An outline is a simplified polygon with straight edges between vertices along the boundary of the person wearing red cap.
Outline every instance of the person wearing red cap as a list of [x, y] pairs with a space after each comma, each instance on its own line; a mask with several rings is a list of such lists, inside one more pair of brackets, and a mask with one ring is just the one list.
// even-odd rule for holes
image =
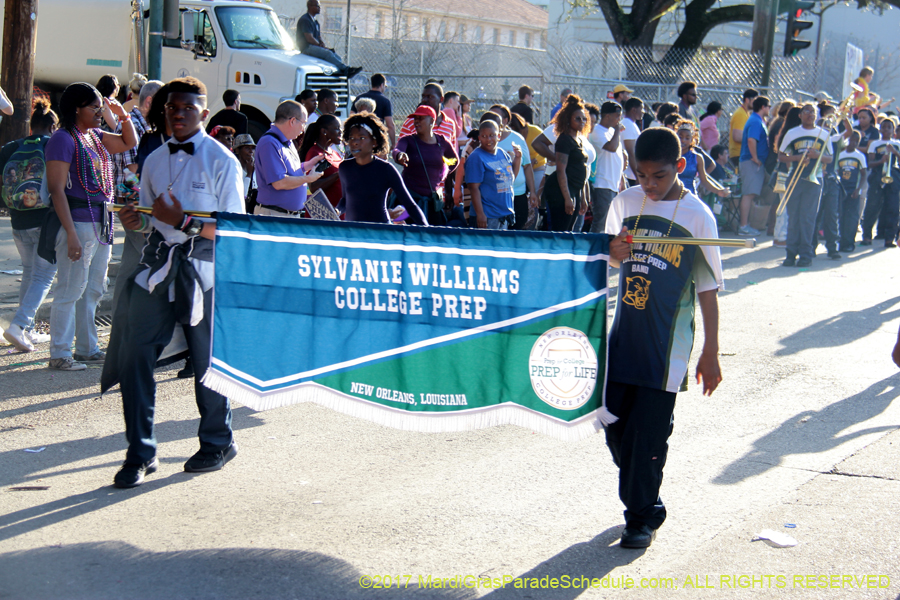
[[[451, 119], [446, 117], [441, 110], [441, 105], [444, 94], [443, 89], [439, 83], [427, 83], [422, 92], [420, 105], [428, 106], [434, 110], [436, 117], [433, 128], [434, 133], [442, 136], [452, 143], [455, 143], [458, 137], [456, 123]], [[411, 135], [415, 133], [415, 122], [411, 114], [402, 125], [400, 137]]]
[[458, 155], [454, 143], [439, 135], [435, 135], [433, 127], [437, 114], [431, 106], [421, 105], [409, 117], [413, 119], [415, 130], [414, 134], [401, 137], [393, 153], [394, 160], [404, 167], [402, 178], [412, 197], [425, 214], [430, 225], [447, 225], [447, 219], [443, 209], [443, 201], [444, 183], [450, 170], [458, 161]]

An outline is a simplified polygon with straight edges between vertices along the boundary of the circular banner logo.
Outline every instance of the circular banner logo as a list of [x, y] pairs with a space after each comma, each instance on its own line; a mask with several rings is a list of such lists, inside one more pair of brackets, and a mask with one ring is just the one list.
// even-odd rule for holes
[[535, 393], [547, 404], [561, 410], [575, 410], [585, 404], [592, 396], [596, 385], [598, 366], [597, 355], [586, 334], [574, 329], [565, 327], [558, 327], [549, 330], [539, 337], [531, 351], [529, 359], [529, 375]]

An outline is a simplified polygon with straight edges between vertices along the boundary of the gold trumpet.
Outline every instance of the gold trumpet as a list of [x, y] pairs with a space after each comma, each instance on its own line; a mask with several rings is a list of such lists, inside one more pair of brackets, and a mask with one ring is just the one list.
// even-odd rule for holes
[[891, 166], [894, 159], [892, 155], [891, 149], [893, 146], [893, 142], [889, 140], [886, 146], [886, 152], [888, 156], [886, 167], [883, 167], [883, 175], [881, 181], [882, 186], [886, 185], [890, 185], [893, 181], [893, 177], [891, 175]]

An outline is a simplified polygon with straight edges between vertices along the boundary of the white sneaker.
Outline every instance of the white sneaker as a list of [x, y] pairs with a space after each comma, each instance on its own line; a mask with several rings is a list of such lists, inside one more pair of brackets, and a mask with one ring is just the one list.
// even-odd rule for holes
[[40, 344], [47, 343], [51, 341], [51, 336], [48, 334], [38, 332], [33, 330], [25, 333], [29, 338], [33, 344]]
[[33, 344], [21, 327], [12, 323], [2, 336], [15, 346], [19, 350], [26, 353], [34, 351], [34, 347]]
[[54, 370], [69, 371], [77, 371], [84, 370], [87, 368], [85, 364], [77, 362], [71, 357], [62, 357], [64, 358], [52, 359], [49, 362], [49, 368]]
[[761, 232], [750, 226], [746, 225], [738, 229], [738, 235], [743, 235], [752, 236], [759, 235]]

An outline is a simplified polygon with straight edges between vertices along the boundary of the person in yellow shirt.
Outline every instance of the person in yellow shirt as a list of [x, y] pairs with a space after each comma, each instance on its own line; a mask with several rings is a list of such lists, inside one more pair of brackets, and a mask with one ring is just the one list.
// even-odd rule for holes
[[893, 102], [894, 98], [883, 102], [880, 96], [876, 92], [871, 92], [869, 87], [874, 75], [874, 71], [871, 67], [867, 66], [860, 70], [860, 76], [856, 79], [855, 83], [861, 87], [863, 91], [854, 93], [854, 114], [864, 107], [872, 107], [876, 113]]
[[879, 99], [877, 96], [873, 99], [869, 89], [869, 85], [874, 75], [874, 70], [870, 67], [866, 66], [860, 71], [860, 75], [854, 82], [862, 88], [862, 92], [856, 92], [854, 96], [855, 112], [866, 106], [875, 105], [877, 106]]
[[755, 98], [759, 96], [759, 92], [751, 88], [744, 91], [742, 99], [742, 104], [733, 114], [730, 124], [729, 147], [729, 160], [736, 169], [739, 165], [741, 152], [743, 131], [746, 123], [752, 111], [752, 105]]
[[546, 158], [532, 148], [532, 142], [542, 133], [542, 129], [532, 124], [525, 123], [520, 124], [511, 119], [510, 124], [510, 128], [524, 137], [531, 153], [531, 161], [533, 172], [535, 189], [539, 191], [542, 182], [547, 162]]

